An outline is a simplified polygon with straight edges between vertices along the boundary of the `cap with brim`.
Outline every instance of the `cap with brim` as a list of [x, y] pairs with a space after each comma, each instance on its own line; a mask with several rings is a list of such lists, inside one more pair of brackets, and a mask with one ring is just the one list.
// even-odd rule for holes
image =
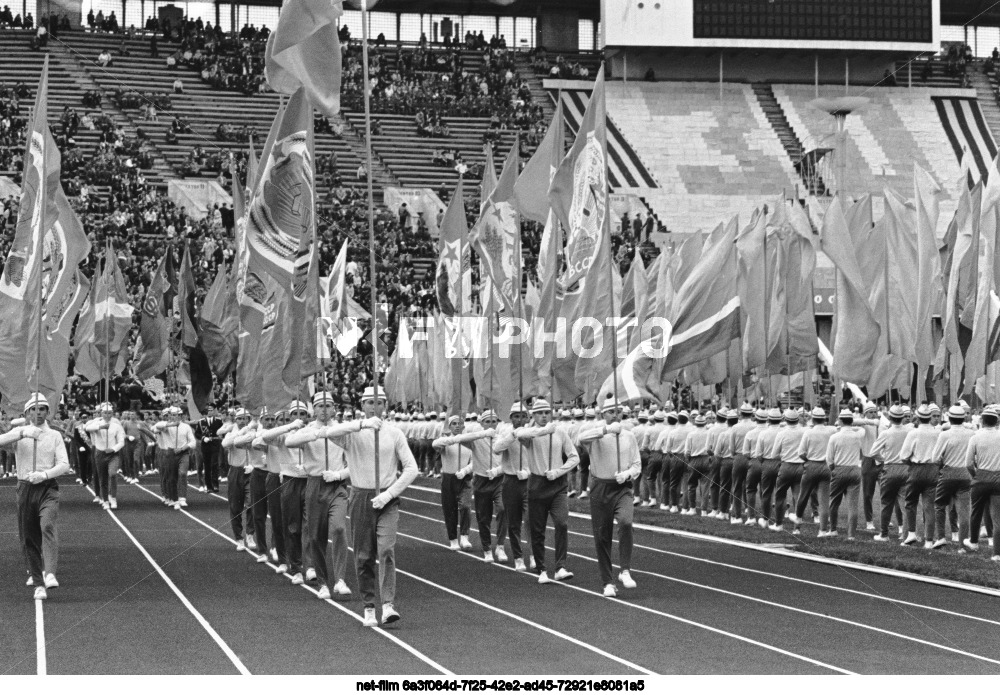
[[490, 409], [486, 409], [478, 416], [478, 420], [481, 422], [491, 419], [498, 419], [498, 416], [496, 412]]
[[862, 412], [866, 414], [870, 412], [878, 412], [878, 407], [873, 403], [868, 402], [865, 406]]
[[652, 419], [657, 422], [663, 422], [666, 418], [666, 414], [662, 411], [659, 410], [652, 414]]
[[897, 404], [890, 407], [888, 411], [889, 417], [899, 419], [904, 418], [905, 414], [903, 407]]
[[450, 426], [456, 423], [462, 423], [463, 421], [462, 417], [458, 415], [453, 415], [448, 418], [447, 424]]
[[25, 412], [34, 407], [41, 407], [50, 408], [49, 403], [44, 395], [36, 392], [31, 394], [25, 405], [24, 410]]
[[754, 408], [748, 403], [744, 403], [739, 407], [739, 412], [741, 415], [750, 416], [754, 414]]
[[[930, 408], [926, 405], [922, 405], [918, 407], [916, 413], [918, 418], [923, 419], [929, 419], [932, 414]], [[964, 410], [963, 412], [963, 419], [964, 417]]]
[[[361, 400], [363, 401], [376, 399], [376, 393], [372, 386], [367, 386], [363, 392]], [[386, 396], [383, 388], [379, 386], [377, 393], [377, 398], [381, 400], [385, 400]]]
[[436, 411], [431, 411], [427, 413], [427, 417], [430, 419], [436, 419], [438, 415]]
[[313, 395], [312, 402], [313, 406], [324, 405], [335, 405], [335, 401], [332, 395], [326, 392], [318, 392]]
[[161, 411], [161, 415], [165, 416], [170, 415], [172, 411], [171, 407], [167, 407], [162, 409]]
[[521, 413], [525, 413], [526, 411], [522, 403], [518, 401], [512, 404], [510, 408], [510, 414]]
[[948, 417], [954, 419], [959, 419], [964, 420], [966, 416], [965, 410], [961, 406], [953, 405], [948, 410]]
[[767, 422], [767, 412], [762, 409], [757, 409], [754, 414], [755, 418], [758, 422]]
[[171, 413], [175, 415], [182, 415], [183, 413], [182, 409], [180, 407], [176, 406], [172, 406], [171, 409]]
[[907, 405], [903, 405], [902, 407], [903, 413], [904, 411], [904, 416], [908, 416], [912, 414], [912, 412], [911, 408]]
[[639, 421], [648, 421], [649, 417], [649, 413], [646, 411], [640, 411], [637, 417]]
[[103, 402], [96, 407], [96, 412], [113, 412], [114, 409], [111, 403], [107, 402]]
[[840, 411], [839, 415], [839, 419], [846, 421], [848, 420], [853, 421], [854, 417], [854, 413], [850, 410], [845, 408]]
[[621, 408], [620, 404], [619, 404], [613, 400], [608, 400], [603, 404], [601, 408], [601, 412], [604, 413], [610, 410], [617, 410]]
[[799, 418], [799, 412], [793, 409], [786, 409], [783, 415], [785, 422], [798, 422]]
[[531, 412], [534, 413], [547, 411], [551, 411], [552, 409], [548, 401], [542, 398], [537, 398], [533, 403], [531, 408]]
[[666, 414], [666, 418], [668, 423], [675, 424], [677, 423], [679, 418], [678, 413], [672, 411]]
[[767, 417], [769, 421], [780, 422], [782, 419], [782, 411], [778, 408], [771, 408], [767, 413]]
[[632, 411], [631, 407], [624, 403], [621, 407], [624, 414], [629, 415], [633, 412]]
[[704, 426], [707, 421], [704, 415], [699, 414], [694, 418], [694, 422], [696, 426]]
[[414, 418], [418, 421], [426, 421], [426, 416], [422, 413], [417, 413]]
[[245, 417], [250, 418], [250, 412], [243, 408], [238, 408], [235, 414], [235, 418]]
[[816, 406], [810, 413], [810, 417], [815, 420], [824, 419], [828, 416], [826, 412], [823, 408]]
[[572, 415], [575, 419], [579, 419], [584, 417], [584, 410], [581, 408], [574, 408], [572, 411]]
[[295, 411], [302, 411], [307, 413], [311, 413], [311, 406], [300, 400], [294, 400], [287, 406], [287, 410], [289, 414]]
[[595, 408], [591, 407], [589, 407], [584, 410], [585, 417], [592, 417], [590, 418], [596, 417], [597, 412]]
[[928, 407], [932, 413], [933, 414], [939, 414], [941, 413], [941, 409], [938, 405], [938, 404], [933, 402], [929, 404], [928, 403]]

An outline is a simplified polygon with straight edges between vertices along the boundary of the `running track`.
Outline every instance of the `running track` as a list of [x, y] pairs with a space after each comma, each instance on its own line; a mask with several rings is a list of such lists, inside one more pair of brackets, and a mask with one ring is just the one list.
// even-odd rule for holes
[[363, 629], [353, 571], [347, 579], [355, 593], [345, 601], [319, 601], [312, 588], [296, 586], [248, 554], [235, 552], [224, 499], [191, 490], [187, 514], [162, 507], [153, 478], [142, 479], [144, 487], [121, 484], [117, 514], [100, 510], [87, 490], [63, 478], [60, 518], [60, 586], [39, 609], [31, 599], [17, 542], [13, 487], [0, 485], [0, 511], [7, 522], [0, 533], [0, 617], [0, 674], [301, 674], [674, 674], [678, 673], [833, 674], [1000, 674], [1000, 598], [764, 553], [752, 549], [637, 529], [633, 574], [640, 587], [613, 600], [602, 598], [588, 519], [570, 519], [570, 567], [577, 575], [570, 583], [539, 586], [533, 576], [481, 562], [476, 532], [473, 551], [458, 554], [448, 549], [434, 482], [422, 478], [404, 495], [397, 548], [398, 607], [404, 620], [387, 629]]

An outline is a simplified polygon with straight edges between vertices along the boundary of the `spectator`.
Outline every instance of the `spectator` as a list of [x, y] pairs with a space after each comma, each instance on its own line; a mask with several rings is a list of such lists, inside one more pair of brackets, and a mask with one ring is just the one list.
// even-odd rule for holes
[[173, 94], [184, 94], [184, 87], [183, 82], [179, 76], [173, 83], [172, 88], [173, 86]]
[[105, 68], [112, 64], [112, 57], [109, 51], [105, 48], [99, 53], [96, 62], [100, 67]]

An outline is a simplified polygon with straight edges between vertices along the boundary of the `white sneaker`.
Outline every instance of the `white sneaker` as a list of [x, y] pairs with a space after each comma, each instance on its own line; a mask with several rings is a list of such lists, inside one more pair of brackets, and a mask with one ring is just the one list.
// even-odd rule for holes
[[236, 547], [236, 551], [238, 552], [242, 552], [246, 550], [246, 546], [244, 542], [241, 540], [237, 542]]
[[515, 558], [514, 569], [520, 572], [526, 571], [526, 566], [523, 558]]
[[756, 525], [756, 520], [752, 518], [747, 518], [743, 523], [743, 525], [748, 526], [752, 526]]
[[799, 536], [801, 535], [801, 531], [799, 526], [797, 524], [793, 529], [791, 533], [795, 536]]
[[653, 507], [656, 505], [655, 500], [646, 500], [648, 501], [642, 503], [640, 507], [648, 508]]
[[576, 493], [577, 494], [575, 490], [572, 490], [568, 492], [567, 496], [568, 498], [572, 498], [576, 497]]
[[277, 552], [275, 548], [272, 548], [270, 552], [270, 557], [273, 562], [277, 562], [278, 561], [278, 557]]
[[484, 552], [484, 556], [483, 558], [484, 562], [490, 563], [494, 562], [494, 555], [492, 551], [488, 550]]
[[604, 587], [603, 594], [604, 597], [617, 597], [617, 592], [616, 587], [612, 584], [608, 584]]
[[585, 489], [585, 490], [581, 491], [579, 495], [579, 499], [585, 499], [589, 497], [589, 491]]
[[951, 542], [956, 543], [960, 542], [959, 541], [959, 535], [956, 531], [951, 534]]
[[377, 627], [378, 623], [376, 617], [376, 613], [374, 607], [366, 607], [364, 610], [364, 617], [362, 625], [365, 627]]
[[303, 577], [301, 573], [297, 573], [291, 577], [291, 583], [294, 585], [300, 585], [304, 583]]
[[343, 579], [336, 581], [333, 590], [333, 592], [339, 595], [346, 596], [351, 594], [351, 590]]
[[875, 530], [875, 526], [873, 522], [867, 522], [866, 526], [866, 530], [870, 531], [874, 531]]
[[110, 510], [110, 503], [108, 502], [103, 502], [102, 505], [102, 509], [105, 510]]
[[102, 502], [101, 498], [99, 496], [95, 496], [93, 500], [94, 504], [95, 503], [101, 504]]
[[977, 552], [979, 548], [978, 543], [974, 544], [968, 539], [962, 541], [963, 547], [970, 551]]
[[321, 600], [331, 599], [331, 593], [328, 587], [324, 585], [319, 590], [317, 596]]
[[29, 576], [26, 582], [26, 586], [30, 586], [29, 587], [34, 585], [33, 577]]
[[382, 624], [391, 624], [400, 620], [400, 616], [391, 603], [384, 603], [382, 609]]
[[[941, 548], [946, 546], [950, 543], [947, 539], [942, 538], [935, 541], [931, 544], [931, 549], [936, 549]], [[925, 544], [925, 548], [928, 546]]]
[[505, 552], [503, 546], [498, 546], [494, 552], [495, 558], [497, 562], [505, 563], [508, 561], [508, 557]]
[[536, 565], [536, 563], [533, 557], [533, 555], [529, 555], [528, 557], [527, 564], [528, 569], [531, 570], [535, 569]]
[[280, 564], [276, 566], [275, 571], [276, 574], [283, 574], [288, 571], [288, 568], [286, 564]]
[[875, 536], [874, 535], [873, 540], [877, 542], [887, 542], [890, 540], [888, 536], [884, 536], [880, 534], [879, 534]]
[[553, 583], [553, 580], [548, 576], [547, 572], [540, 572], [538, 579], [538, 584], [544, 584]]
[[186, 498], [180, 498], [178, 501], [178, 506], [181, 507], [188, 507], [188, 502], [187, 504]]
[[783, 526], [776, 524], [769, 524], [768, 529], [775, 532], [783, 530]]
[[182, 507], [181, 503], [179, 501], [172, 504], [173, 508], [177, 511], [180, 511]]
[[901, 545], [905, 546], [907, 545], [911, 545], [917, 542], [917, 537], [914, 532], [910, 532], [902, 542]]
[[459, 540], [459, 544], [461, 549], [466, 550], [471, 549], [472, 545], [468, 537], [469, 536], [461, 536]]
[[305, 581], [314, 581], [317, 576], [314, 568], [309, 567], [311, 568], [307, 568], [305, 575]]
[[257, 550], [257, 545], [254, 538], [251, 536], [246, 537], [246, 544], [248, 549], [253, 550]]
[[994, 555], [989, 559], [993, 562], [997, 562], [1000, 563], [1000, 555]]
[[[935, 543], [928, 540], [924, 542], [923, 548], [926, 550], [934, 549], [935, 547]], [[946, 540], [945, 543], [943, 544], [946, 544]]]
[[834, 538], [839, 537], [839, 532], [837, 531], [831, 530], [826, 533], [826, 537], [829, 537]]
[[623, 570], [618, 577], [625, 589], [632, 589], [636, 588], [636, 583], [630, 574], [629, 570]]
[[59, 583], [56, 578], [54, 574], [48, 573], [44, 575], [44, 584], [46, 588], [55, 588], [59, 587]]
[[459, 543], [457, 539], [455, 539], [450, 541], [449, 549], [453, 550], [457, 550], [456, 551], [460, 549]]
[[566, 581], [571, 580], [574, 576], [574, 574], [564, 568], [559, 568], [554, 575], [554, 579], [557, 581]]
[[799, 522], [799, 520], [796, 514], [790, 512], [790, 513], [787, 514], [787, 520], [794, 524]]
[[639, 496], [634, 496], [633, 499], [633, 505], [635, 506], [640, 504], [640, 500], [641, 501]]
[[768, 526], [768, 521], [767, 519], [759, 518], [757, 521], [758, 526], [761, 528], [766, 529]]
[[668, 511], [671, 509], [668, 505], [660, 503], [659, 508], [662, 511]]
[[37, 587], [34, 592], [34, 600], [44, 600], [48, 599], [46, 589], [43, 587]]
[[111, 510], [117, 510], [118, 508], [117, 500], [114, 498], [110, 498], [109, 502]]
[[742, 519], [738, 517], [733, 517], [728, 521], [732, 525], [740, 525], [744, 523]]
[[670, 513], [676, 513], [680, 510], [679, 509], [676, 505], [671, 505], [669, 509]]

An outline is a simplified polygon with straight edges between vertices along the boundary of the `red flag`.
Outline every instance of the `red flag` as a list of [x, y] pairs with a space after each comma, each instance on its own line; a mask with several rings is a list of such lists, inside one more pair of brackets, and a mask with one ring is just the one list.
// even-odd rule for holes
[[323, 0], [288, 0], [281, 9], [277, 26], [268, 39], [265, 55], [265, 74], [268, 84], [277, 92], [291, 95], [303, 89], [319, 111], [329, 116], [337, 114], [340, 108], [342, 61], [336, 22], [343, 12], [342, 4]]
[[39, 83], [26, 141], [21, 196], [15, 233], [0, 281], [0, 392], [5, 400], [18, 407], [27, 400], [39, 369], [38, 354], [42, 337], [39, 331], [43, 302], [40, 298], [45, 251], [45, 239], [59, 215], [54, 192], [59, 188], [60, 156], [47, 126], [48, 55], [46, 56]]
[[468, 229], [464, 207], [462, 181], [460, 178], [442, 221], [439, 248], [439, 257], [435, 277], [436, 291], [439, 309], [445, 316], [468, 315], [470, 307], [471, 283], [471, 271], [469, 247], [467, 243]]

